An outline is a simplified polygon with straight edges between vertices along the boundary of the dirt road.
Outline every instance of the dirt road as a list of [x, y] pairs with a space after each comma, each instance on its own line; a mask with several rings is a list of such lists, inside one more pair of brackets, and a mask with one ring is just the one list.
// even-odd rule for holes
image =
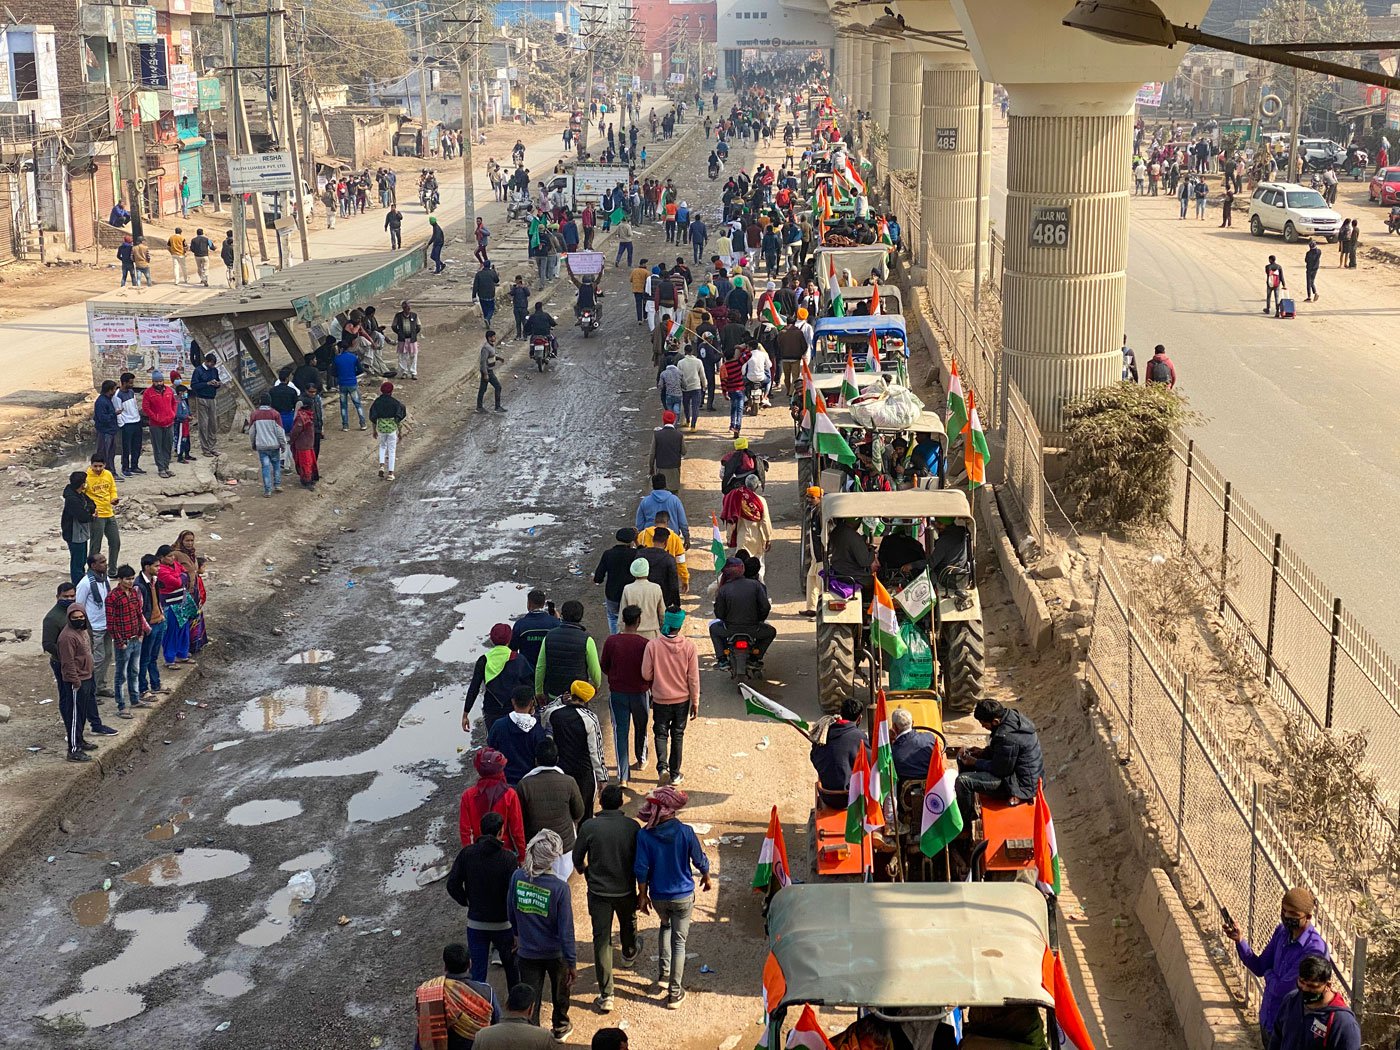
[[[290, 548], [275, 569], [288, 583], [246, 621], [213, 623], [232, 659], [202, 665], [204, 690], [161, 744], [69, 813], [71, 834], [54, 836], [13, 872], [0, 913], [0, 1015], [18, 1019], [0, 1032], [5, 1045], [91, 1047], [116, 1045], [332, 1048], [410, 1044], [412, 987], [438, 971], [442, 944], [463, 937], [463, 915], [438, 884], [418, 887], [416, 872], [455, 855], [457, 798], [472, 776], [459, 714], [470, 668], [490, 624], [524, 612], [524, 588], [542, 585], [556, 600], [583, 599], [595, 638], [607, 631], [591, 569], [619, 525], [631, 523], [658, 408], [647, 346], [634, 320], [623, 274], [610, 271], [603, 331], [588, 341], [564, 327], [559, 369], [543, 376], [516, 368], [504, 378], [508, 415], [470, 416], [470, 389], [420, 439], [433, 449], [357, 516], [323, 517], [306, 539], [329, 533], [320, 547]], [[655, 920], [644, 921], [645, 947], [635, 970], [619, 972], [617, 1010], [605, 1021], [586, 1006], [595, 992], [581, 886], [575, 886], [580, 962], [569, 1045], [584, 1047], [599, 1024], [626, 1024], [638, 1048], [744, 1049], [756, 1039], [762, 924], [749, 882], [770, 806], [778, 805], [798, 870], [811, 792], [806, 740], [788, 728], [747, 718], [729, 680], [712, 671], [703, 630], [710, 609], [699, 593], [713, 579], [703, 523], [718, 505], [717, 457], [726, 449], [727, 412], [702, 413], [700, 433], [689, 436], [682, 495], [693, 529], [688, 631], [702, 648], [701, 717], [686, 735], [686, 819], [696, 824], [718, 879], [696, 908], [684, 1010], [666, 1012], [647, 992], [655, 967]], [[1090, 765], [1069, 757], [1075, 720], [1069, 684], [1023, 662], [1009, 608], [988, 580], [989, 643], [1003, 647], [1010, 672], [993, 680], [993, 693], [1050, 715], [1046, 744], [1071, 882], [1083, 870], [1087, 889], [1070, 923], [1074, 969], [1086, 1010], [1102, 1017], [1100, 1046], [1182, 1045], [1154, 970], [1117, 916], [1127, 914], [1133, 864], [1096, 822]], [[817, 712], [812, 628], [798, 613], [795, 473], [787, 412], [774, 408], [745, 427], [755, 447], [775, 457], [767, 492], [778, 532], [767, 571], [779, 636], [767, 663], [772, 696], [808, 715]], [[713, 217], [718, 187], [683, 175], [680, 190]], [[296, 909], [284, 887], [301, 870], [315, 877], [315, 898]], [[656, 782], [651, 769], [634, 782], [627, 808]], [[659, 253], [656, 227], [643, 234], [644, 255]], [[291, 584], [315, 564], [320, 585]]]

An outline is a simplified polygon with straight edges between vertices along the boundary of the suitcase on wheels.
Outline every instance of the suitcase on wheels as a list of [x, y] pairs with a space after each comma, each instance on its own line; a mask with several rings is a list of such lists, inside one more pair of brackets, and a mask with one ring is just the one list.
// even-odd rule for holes
[[1277, 316], [1283, 318], [1295, 318], [1295, 303], [1293, 299], [1289, 298], [1284, 298], [1279, 301]]

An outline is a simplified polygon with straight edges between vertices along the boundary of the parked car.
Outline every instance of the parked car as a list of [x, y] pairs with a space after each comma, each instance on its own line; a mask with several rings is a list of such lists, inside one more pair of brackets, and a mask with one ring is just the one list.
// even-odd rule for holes
[[1325, 237], [1328, 242], [1335, 240], [1342, 221], [1340, 214], [1328, 206], [1319, 192], [1296, 183], [1276, 182], [1263, 182], [1257, 186], [1248, 204], [1248, 218], [1251, 235], [1260, 236], [1267, 232], [1279, 232], [1287, 242], [1295, 242], [1302, 237]]
[[1370, 201], [1384, 206], [1400, 203], [1400, 167], [1387, 167], [1377, 172], [1370, 181], [1369, 194]]

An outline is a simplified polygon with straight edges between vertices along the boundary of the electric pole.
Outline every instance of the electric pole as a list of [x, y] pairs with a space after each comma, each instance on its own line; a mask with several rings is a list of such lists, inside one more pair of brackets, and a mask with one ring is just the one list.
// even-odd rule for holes
[[[285, 0], [271, 0], [271, 9], [275, 22], [274, 53], [278, 66], [278, 92], [279, 100], [278, 135], [279, 147], [289, 153], [294, 184], [293, 190], [288, 196], [295, 204], [302, 259], [307, 262], [310, 258], [306, 219], [301, 162], [293, 116], [290, 68], [287, 61]], [[279, 247], [282, 240], [278, 231]], [[278, 210], [285, 215], [285, 209]], [[284, 260], [285, 266], [291, 260]]]
[[599, 16], [593, 13], [605, 9], [605, 5], [591, 4], [580, 5], [588, 12], [585, 16], [583, 26], [585, 30], [585, 48], [587, 56], [585, 90], [578, 150], [578, 157], [581, 162], [586, 158], [591, 119], [595, 68], [594, 39]]
[[416, 47], [418, 54], [417, 73], [422, 135], [420, 157], [425, 158], [429, 155], [427, 102], [427, 83], [426, 54], [421, 23], [421, 13], [415, 8], [414, 17], [414, 27]]
[[477, 58], [475, 42], [479, 37], [478, 31], [482, 18], [479, 6], [474, 6], [469, 17], [462, 19], [445, 19], [444, 22], [471, 25], [473, 40], [471, 45], [464, 41], [459, 56], [459, 81], [463, 103], [462, 108], [462, 147], [461, 151], [464, 185], [464, 240], [470, 246], [474, 236], [474, 219], [476, 214], [474, 190], [472, 126], [475, 122], [475, 110], [470, 97], [469, 64]]
[[119, 136], [119, 160], [125, 180], [130, 206], [133, 239], [143, 236], [141, 178], [144, 131], [139, 137], [135, 123], [138, 118], [138, 111], [135, 99], [135, 87], [125, 30], [125, 0], [118, 0], [116, 7], [116, 54], [119, 85], [119, 111], [122, 117], [122, 130]]

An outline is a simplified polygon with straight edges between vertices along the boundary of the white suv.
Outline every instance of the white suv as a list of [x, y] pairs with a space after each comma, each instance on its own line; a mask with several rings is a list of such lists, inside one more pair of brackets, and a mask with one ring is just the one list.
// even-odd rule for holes
[[1266, 232], [1280, 232], [1286, 241], [1295, 242], [1301, 237], [1324, 237], [1330, 242], [1336, 239], [1342, 220], [1340, 214], [1329, 207], [1321, 195], [1315, 190], [1295, 183], [1263, 182], [1256, 187], [1248, 206], [1249, 229], [1254, 236], [1261, 236]]

